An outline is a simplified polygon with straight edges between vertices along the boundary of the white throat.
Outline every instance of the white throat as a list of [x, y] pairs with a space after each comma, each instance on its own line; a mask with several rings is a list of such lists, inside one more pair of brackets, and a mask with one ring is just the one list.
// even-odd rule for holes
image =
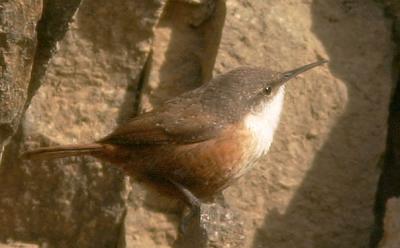
[[279, 122], [284, 100], [284, 86], [282, 86], [271, 101], [266, 103], [256, 112], [249, 113], [245, 118], [245, 125], [251, 132], [254, 137], [254, 142], [251, 147], [255, 150], [254, 155], [250, 160], [256, 160], [268, 151], [272, 143], [274, 134]]

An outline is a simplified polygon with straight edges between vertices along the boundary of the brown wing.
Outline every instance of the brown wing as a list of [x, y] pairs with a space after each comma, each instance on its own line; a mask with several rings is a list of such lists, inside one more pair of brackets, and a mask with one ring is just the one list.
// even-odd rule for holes
[[126, 145], [139, 145], [162, 144], [176, 144], [195, 143], [210, 139], [216, 136], [222, 128], [222, 125], [216, 125], [217, 121], [215, 116], [208, 115], [200, 109], [195, 109], [189, 106], [186, 106], [182, 108], [164, 111], [150, 112], [139, 116], [122, 125], [109, 135], [97, 142], [106, 143]]

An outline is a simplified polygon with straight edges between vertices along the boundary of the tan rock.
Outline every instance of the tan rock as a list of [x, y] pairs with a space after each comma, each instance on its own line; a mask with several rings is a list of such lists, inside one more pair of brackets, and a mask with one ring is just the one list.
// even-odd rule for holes
[[34, 244], [29, 244], [17, 242], [16, 243], [2, 244], [0, 242], [0, 248], [39, 248], [39, 246]]
[[[70, 26], [69, 31], [59, 43], [57, 52], [51, 59], [43, 79], [43, 84], [34, 97], [25, 118], [23, 135], [19, 139], [20, 144], [24, 144], [24, 149], [36, 147], [42, 145], [86, 142], [99, 138], [112, 130], [116, 123], [130, 116], [134, 111], [136, 88], [140, 78], [140, 74], [151, 48], [154, 27], [158, 21], [164, 2], [155, 0], [151, 1], [84, 1]], [[124, 176], [118, 169], [87, 158], [74, 158], [49, 162], [23, 163], [17, 160], [20, 150], [17, 143], [13, 143], [0, 171], [0, 239], [35, 240], [53, 247], [115, 247], [120, 242], [121, 226], [125, 211], [127, 192]]]
[[387, 201], [386, 206], [386, 212], [384, 220], [384, 234], [382, 239], [379, 244], [379, 248], [395, 248], [400, 247], [400, 199], [398, 198], [392, 198]]
[[42, 0], [37, 0], [29, 1], [21, 0], [19, 1], [4, 1], [0, 2], [0, 62], [1, 69], [0, 74], [0, 163], [2, 157], [4, 146], [8, 144], [12, 136], [17, 130], [26, 100], [27, 92], [37, 41], [35, 29], [38, 21], [42, 13]]
[[[363, 247], [367, 244], [373, 219], [372, 212], [378, 172], [376, 164], [385, 146], [386, 123], [392, 82], [391, 67], [393, 56], [393, 45], [391, 41], [391, 23], [377, 3], [361, 1], [235, 1], [227, 1], [227, 16], [216, 64], [216, 73], [222, 72], [239, 65], [247, 64], [267, 66], [277, 70], [288, 70], [323, 57], [330, 60], [326, 67], [313, 70], [290, 82], [287, 88], [284, 111], [272, 149], [258, 167], [242, 178], [238, 184], [226, 190], [227, 203], [239, 210], [245, 221], [247, 247], [305, 247]], [[309, 139], [309, 133], [313, 134], [314, 139]]]

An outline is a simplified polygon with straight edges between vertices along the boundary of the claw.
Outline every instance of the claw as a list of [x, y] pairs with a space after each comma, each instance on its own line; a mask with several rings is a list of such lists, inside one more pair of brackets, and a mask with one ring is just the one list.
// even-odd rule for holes
[[180, 184], [172, 180], [169, 180], [182, 194], [186, 203], [190, 208], [190, 212], [182, 217], [179, 228], [180, 233], [183, 235], [187, 232], [187, 228], [190, 224], [194, 224], [198, 226], [200, 226], [200, 215], [201, 207], [200, 209], [201, 204], [200, 200], [194, 195], [186, 188]]
[[187, 231], [187, 228], [192, 224], [194, 224], [198, 226], [200, 225], [200, 205], [194, 205], [190, 208], [190, 212], [182, 217], [179, 227], [179, 230], [181, 235], [185, 235]]

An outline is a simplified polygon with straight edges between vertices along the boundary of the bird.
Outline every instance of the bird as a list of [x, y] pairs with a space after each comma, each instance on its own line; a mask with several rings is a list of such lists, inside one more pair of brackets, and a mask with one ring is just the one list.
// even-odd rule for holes
[[264, 67], [242, 66], [219, 75], [197, 88], [164, 102], [161, 107], [135, 117], [117, 127], [108, 135], [92, 143], [44, 147], [22, 153], [22, 158], [29, 160], [53, 159], [74, 156], [88, 155], [110, 163], [121, 169], [128, 175], [160, 193], [182, 201], [189, 207], [190, 213], [181, 221], [181, 231], [192, 216], [199, 215], [201, 203], [213, 202], [216, 195], [232, 184], [253, 167], [259, 159], [269, 151], [279, 122], [283, 107], [286, 83], [298, 75], [327, 62], [327, 60], [322, 59], [285, 72], [277, 72]]

